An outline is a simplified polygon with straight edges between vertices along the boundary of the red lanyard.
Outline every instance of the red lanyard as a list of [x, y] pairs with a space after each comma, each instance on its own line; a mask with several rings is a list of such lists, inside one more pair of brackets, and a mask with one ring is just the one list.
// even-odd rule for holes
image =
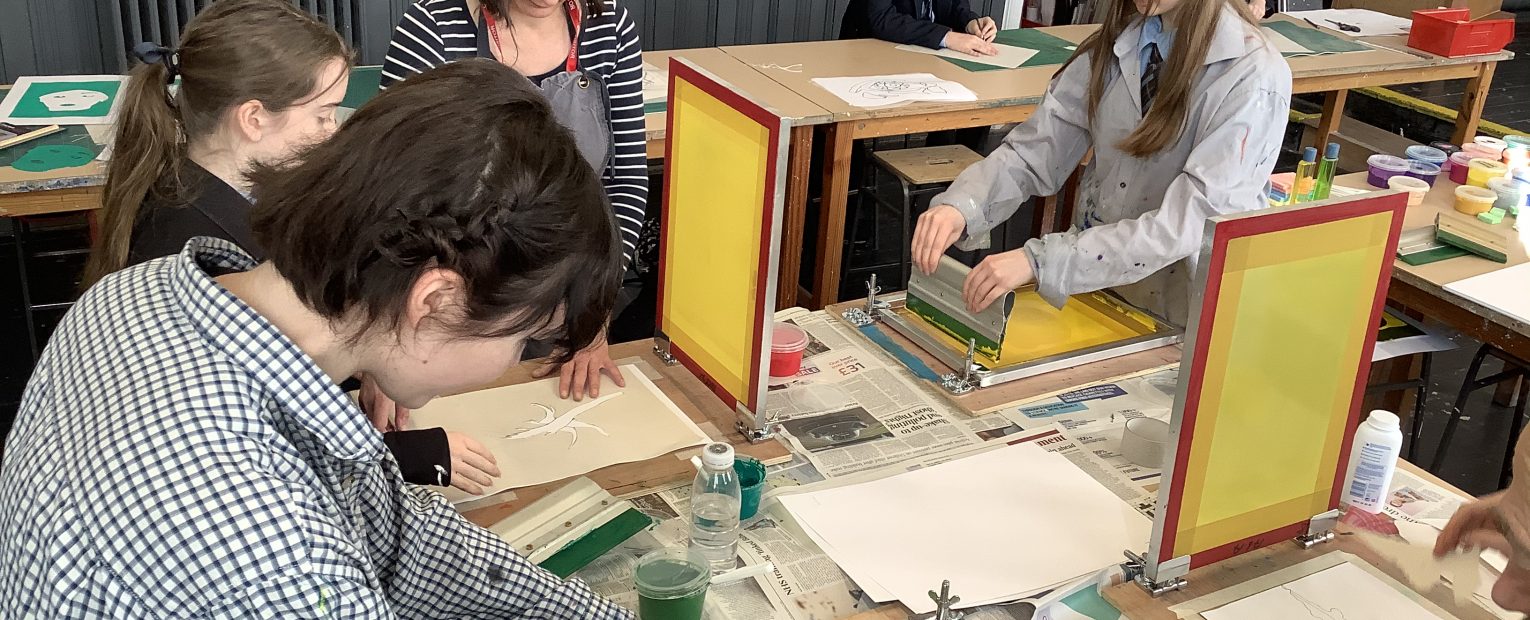
[[[566, 64], [566, 70], [571, 72], [578, 70], [578, 51], [579, 37], [582, 25], [582, 16], [578, 0], [566, 0], [566, 5], [573, 27], [571, 44]], [[495, 18], [490, 12], [485, 11], [483, 15], [485, 27], [489, 29], [490, 36], [496, 52], [503, 56]]]

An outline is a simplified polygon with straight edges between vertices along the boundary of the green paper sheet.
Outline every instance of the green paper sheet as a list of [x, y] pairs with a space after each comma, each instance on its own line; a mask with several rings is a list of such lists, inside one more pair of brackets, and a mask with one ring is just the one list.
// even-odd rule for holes
[[[995, 43], [1003, 44], [1036, 50], [1039, 52], [1020, 66], [1029, 67], [1064, 64], [1072, 55], [1074, 44], [1065, 40], [1036, 29], [1023, 28], [1001, 31], [996, 35]], [[1002, 70], [1006, 68], [980, 63], [942, 57], [940, 58], [971, 71], [982, 71]]]
[[644, 103], [643, 110], [644, 114], [662, 113], [667, 111], [667, 101], [655, 101], [655, 102]]
[[[102, 148], [93, 141], [85, 127], [81, 126], [66, 126], [63, 131], [0, 150], [0, 167], [16, 167], [23, 170], [39, 167], [37, 162], [15, 164], [35, 148], [43, 146], [58, 147], [72, 147], [68, 149], [48, 149], [43, 152], [55, 155], [69, 155], [64, 159], [77, 158], [80, 152], [89, 152], [87, 161], [73, 164], [81, 165], [99, 154]], [[67, 163], [56, 157], [50, 157], [43, 164], [53, 168]], [[0, 90], [0, 98], [5, 93]]]
[[1344, 39], [1319, 29], [1308, 27], [1288, 21], [1277, 20], [1263, 23], [1262, 27], [1275, 32], [1297, 44], [1310, 50], [1314, 54], [1284, 53], [1284, 57], [1291, 57], [1320, 54], [1340, 53], [1367, 50], [1367, 46], [1353, 41]]

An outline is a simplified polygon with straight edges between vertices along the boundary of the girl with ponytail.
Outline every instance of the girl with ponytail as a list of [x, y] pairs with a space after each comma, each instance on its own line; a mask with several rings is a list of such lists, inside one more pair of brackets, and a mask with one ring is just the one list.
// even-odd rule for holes
[[176, 50], [144, 43], [133, 50], [141, 63], [133, 69], [124, 90], [103, 199], [104, 223], [86, 270], [86, 287], [112, 272], [145, 260], [178, 253], [192, 236], [209, 236], [230, 240], [258, 257], [262, 254], [249, 230], [249, 184], [243, 174], [250, 165], [280, 161], [302, 146], [326, 139], [336, 128], [335, 112], [346, 90], [352, 53], [336, 31], [282, 0], [218, 0], [189, 23]]

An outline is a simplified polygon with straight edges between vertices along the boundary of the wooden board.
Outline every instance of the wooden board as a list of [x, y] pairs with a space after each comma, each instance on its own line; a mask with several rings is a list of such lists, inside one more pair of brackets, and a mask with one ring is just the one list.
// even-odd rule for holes
[[[787, 449], [776, 439], [752, 445], [734, 429], [734, 413], [697, 379], [681, 366], [667, 366], [654, 355], [652, 339], [612, 345], [611, 357], [621, 364], [640, 360], [660, 375], [653, 378], [654, 384], [713, 439], [733, 443], [737, 452], [764, 461], [772, 461], [790, 457]], [[698, 449], [690, 449], [644, 461], [615, 465], [597, 470], [585, 475], [614, 495], [624, 496], [650, 489], [664, 488], [692, 478], [695, 472], [688, 459], [691, 454], [699, 454]], [[506, 492], [503, 502], [466, 511], [463, 515], [480, 526], [488, 527], [565, 484], [564, 480]], [[498, 380], [483, 387], [486, 389], [530, 381], [532, 372], [539, 367], [539, 362], [528, 362], [515, 367]]]
[[[1336, 529], [1340, 534], [1337, 540], [1305, 550], [1293, 542], [1277, 544], [1264, 549], [1191, 571], [1186, 578], [1189, 583], [1185, 590], [1169, 593], [1154, 599], [1134, 583], [1122, 583], [1103, 590], [1102, 595], [1127, 617], [1133, 620], [1178, 620], [1169, 607], [1221, 590], [1334, 551], [1345, 551], [1357, 556], [1405, 584], [1402, 572], [1353, 537], [1344, 534], [1354, 529], [1343, 523]], [[1462, 620], [1489, 620], [1495, 617], [1472, 603], [1459, 607], [1447, 587], [1438, 584], [1424, 595], [1430, 600]], [[1404, 461], [1399, 463], [1402, 469], [1465, 497], [1460, 491]]]
[[15, 217], [45, 215], [100, 209], [103, 189], [100, 185], [74, 188], [25, 192], [12, 194], [0, 194], [0, 217]]
[[[1042, 396], [1154, 368], [1177, 363], [1180, 357], [1180, 346], [1171, 345], [1076, 367], [1017, 380], [986, 388], [981, 388], [960, 396], [953, 395], [936, 385], [932, 387], [966, 413], [975, 415], [984, 413]], [[953, 372], [953, 370], [892, 329], [880, 325], [875, 328], [926, 364], [938, 374]], [[842, 313], [849, 308], [863, 306], [864, 300], [830, 305], [826, 310], [833, 318], [851, 329], [856, 329], [843, 321]], [[877, 344], [863, 339], [859, 344], [871, 348], [880, 348]]]

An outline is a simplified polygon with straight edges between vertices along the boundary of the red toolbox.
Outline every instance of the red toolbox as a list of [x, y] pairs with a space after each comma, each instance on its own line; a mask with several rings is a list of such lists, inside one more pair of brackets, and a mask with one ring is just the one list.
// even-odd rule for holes
[[1470, 19], [1470, 10], [1465, 8], [1419, 10], [1413, 11], [1413, 22], [1408, 41], [1410, 47], [1442, 56], [1453, 57], [1497, 53], [1514, 39], [1515, 20], [1511, 17], [1489, 16], [1475, 21]]

